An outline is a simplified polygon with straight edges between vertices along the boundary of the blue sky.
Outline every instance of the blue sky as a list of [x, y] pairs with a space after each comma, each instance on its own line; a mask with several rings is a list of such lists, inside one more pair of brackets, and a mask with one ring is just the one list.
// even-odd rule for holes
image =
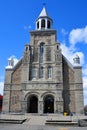
[[57, 39], [61, 44], [62, 52], [70, 61], [72, 64], [72, 58], [77, 54], [79, 55], [81, 60], [81, 64], [83, 68], [83, 76], [84, 96], [84, 104], [87, 104], [87, 0], [0, 0], [0, 48], [0, 62], [1, 60], [0, 67], [0, 93], [3, 94], [3, 86], [5, 71], [5, 67], [7, 66], [8, 62], [8, 58], [14, 54], [15, 58], [19, 59], [22, 57], [23, 53], [24, 45], [30, 41], [29, 31], [31, 30], [35, 30], [35, 21], [39, 15], [43, 7], [43, 3], [46, 3], [46, 9], [49, 15], [53, 20], [53, 29], [57, 29]]

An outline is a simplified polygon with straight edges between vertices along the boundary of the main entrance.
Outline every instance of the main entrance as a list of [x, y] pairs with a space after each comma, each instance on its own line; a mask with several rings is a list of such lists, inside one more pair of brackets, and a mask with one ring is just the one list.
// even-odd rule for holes
[[28, 103], [27, 106], [27, 112], [30, 113], [38, 113], [38, 98], [37, 97], [33, 95], [34, 96], [29, 97], [27, 103]]
[[44, 113], [54, 113], [54, 100], [53, 96], [49, 95], [45, 97], [44, 100]]

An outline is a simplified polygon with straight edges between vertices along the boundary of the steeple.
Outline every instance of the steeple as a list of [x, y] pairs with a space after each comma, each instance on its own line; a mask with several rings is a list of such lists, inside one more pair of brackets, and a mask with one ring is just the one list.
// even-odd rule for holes
[[36, 30], [42, 30], [51, 29], [52, 25], [52, 20], [48, 15], [47, 11], [46, 10], [44, 6], [37, 20], [36, 21]]

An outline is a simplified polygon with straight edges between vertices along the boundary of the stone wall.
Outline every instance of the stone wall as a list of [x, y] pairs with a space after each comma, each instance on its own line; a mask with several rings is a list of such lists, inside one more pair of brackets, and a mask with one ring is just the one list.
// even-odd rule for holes
[[14, 70], [12, 74], [11, 80], [12, 78], [12, 84], [21, 84], [22, 71], [22, 64], [20, 63]]
[[21, 101], [22, 103], [21, 98], [21, 90], [13, 90], [11, 91], [10, 102], [10, 111], [13, 112], [21, 112]]
[[71, 65], [71, 68], [68, 62], [67, 63], [64, 57], [63, 58], [63, 92], [64, 106], [64, 111], [69, 112], [67, 113], [71, 112], [75, 112], [76, 111], [75, 108], [75, 95], [74, 80], [74, 71]]

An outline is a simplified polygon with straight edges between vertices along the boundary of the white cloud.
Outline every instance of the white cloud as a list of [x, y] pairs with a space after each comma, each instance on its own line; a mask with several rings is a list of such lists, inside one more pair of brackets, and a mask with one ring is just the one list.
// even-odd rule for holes
[[0, 81], [4, 79], [4, 76], [0, 76]]
[[62, 27], [61, 32], [63, 35], [67, 35], [69, 33], [63, 28]]
[[4, 82], [0, 82], [0, 94], [3, 95], [3, 94]]
[[83, 75], [86, 76], [87, 76], [87, 65], [85, 65], [85, 67], [83, 69]]
[[16, 65], [17, 64], [19, 60], [16, 58], [14, 58], [14, 65]]
[[87, 89], [87, 76], [83, 76], [83, 83], [84, 89]]
[[87, 66], [86, 64], [84, 68], [83, 66], [83, 82], [84, 94], [84, 105], [87, 105]]
[[69, 39], [70, 43], [74, 45], [79, 42], [82, 42], [87, 43], [87, 26], [83, 28], [80, 28], [74, 29], [70, 32], [69, 37]]
[[84, 91], [84, 105], [87, 105], [87, 89], [84, 89], [83, 93]]
[[73, 46], [68, 47], [64, 44], [61, 44], [62, 53], [73, 65], [73, 59], [77, 54], [80, 58], [80, 62], [82, 66], [84, 63], [84, 56], [83, 52], [79, 52], [77, 51], [76, 53], [76, 48], [72, 47]]
[[87, 76], [83, 76], [83, 83], [84, 95], [84, 105], [87, 105]]

